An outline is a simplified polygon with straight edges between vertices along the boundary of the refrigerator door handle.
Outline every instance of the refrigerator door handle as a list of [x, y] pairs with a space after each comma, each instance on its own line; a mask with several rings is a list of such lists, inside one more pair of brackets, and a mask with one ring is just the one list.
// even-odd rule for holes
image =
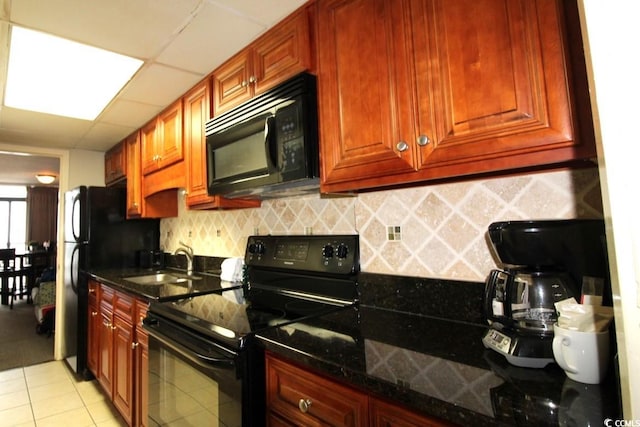
[[74, 293], [78, 295], [78, 287], [77, 285], [79, 273], [79, 262], [78, 260], [80, 245], [76, 245], [73, 250], [71, 256], [71, 260], [70, 264], [71, 266], [70, 281], [71, 287]]
[[80, 239], [81, 217], [80, 219], [81, 212], [80, 199], [81, 193], [77, 193], [73, 199], [72, 205], [71, 218], [72, 233], [73, 237], [76, 242]]

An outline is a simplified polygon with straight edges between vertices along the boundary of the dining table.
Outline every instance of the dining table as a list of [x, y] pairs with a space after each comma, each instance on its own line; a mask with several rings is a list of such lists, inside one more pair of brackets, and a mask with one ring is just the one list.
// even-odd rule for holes
[[[28, 302], [31, 302], [31, 291], [35, 284], [36, 280], [44, 270], [49, 267], [55, 267], [56, 257], [56, 250], [44, 250], [22, 251], [17, 250], [15, 254], [14, 268], [19, 274], [14, 280], [19, 281], [19, 288], [14, 297], [20, 297], [27, 296]], [[2, 291], [0, 301], [0, 305], [9, 305], [8, 285], [8, 281], [2, 280]], [[16, 289], [14, 283], [14, 290]]]

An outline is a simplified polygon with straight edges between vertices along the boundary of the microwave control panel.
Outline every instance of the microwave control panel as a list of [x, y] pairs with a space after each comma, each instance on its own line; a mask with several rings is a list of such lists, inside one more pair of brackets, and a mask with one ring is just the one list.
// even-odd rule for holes
[[301, 115], [301, 104], [297, 101], [278, 110], [275, 117], [276, 125], [276, 136], [279, 160], [279, 168], [281, 173], [291, 173], [299, 169], [304, 165], [305, 159], [303, 135], [303, 123]]

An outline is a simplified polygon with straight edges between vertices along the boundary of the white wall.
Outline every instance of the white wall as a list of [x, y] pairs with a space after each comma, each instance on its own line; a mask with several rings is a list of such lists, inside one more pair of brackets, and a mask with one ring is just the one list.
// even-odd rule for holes
[[[83, 185], [88, 186], [104, 186], [104, 152], [81, 150], [69, 150], [69, 160], [68, 179], [66, 187], [61, 187], [63, 191]], [[63, 175], [62, 169], [60, 174]]]
[[630, 420], [640, 420], [640, 308], [640, 230], [638, 213], [640, 209], [640, 169], [638, 165], [638, 112], [640, 65], [637, 45], [640, 40], [640, 2], [633, 0], [604, 1], [600, 0], [581, 0], [584, 35], [588, 58], [591, 92], [598, 143], [601, 184], [604, 202], [603, 210], [607, 224], [616, 320], [624, 418]]

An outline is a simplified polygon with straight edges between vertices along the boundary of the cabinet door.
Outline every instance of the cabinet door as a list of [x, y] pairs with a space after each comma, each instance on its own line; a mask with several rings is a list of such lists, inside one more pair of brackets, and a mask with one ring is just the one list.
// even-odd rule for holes
[[133, 417], [133, 377], [134, 373], [133, 366], [133, 327], [130, 322], [116, 315], [113, 319], [113, 355], [114, 359], [113, 392], [113, 403], [128, 424], [131, 425]]
[[123, 142], [117, 144], [105, 153], [105, 185], [110, 185], [118, 182], [126, 178], [126, 150]]
[[310, 28], [308, 10], [304, 7], [274, 27], [252, 44], [253, 56], [254, 95], [261, 93], [294, 76], [299, 73], [311, 68]]
[[[563, 37], [564, 24], [560, 3], [555, 1], [503, 0], [417, 0], [411, 2], [412, 28], [421, 30], [414, 32], [415, 71], [417, 86], [418, 115], [417, 135], [428, 136], [431, 142], [419, 148], [421, 168], [430, 168], [434, 177], [536, 165], [573, 159], [577, 145], [572, 120], [572, 104]], [[542, 152], [546, 154], [526, 158], [526, 153]], [[436, 128], [431, 124], [435, 116]]]
[[406, 2], [395, 0], [319, 0], [318, 5], [318, 85], [321, 144], [322, 186], [325, 192], [347, 187], [354, 179], [373, 178], [414, 171], [416, 166], [415, 150], [407, 149], [414, 136], [414, 117], [411, 82], [407, 44], [411, 37], [406, 32], [411, 28], [405, 13]]
[[135, 421], [137, 426], [144, 427], [148, 426], [148, 365], [149, 361], [148, 344], [148, 335], [142, 326], [142, 320], [146, 316], [147, 308], [147, 304], [138, 300], [136, 303], [137, 316], [136, 314], [137, 323], [134, 327], [136, 339], [135, 354], [135, 412], [136, 410]]
[[419, 415], [405, 409], [374, 398], [370, 399], [371, 425], [375, 427], [439, 427], [454, 426], [452, 424], [437, 420], [432, 418]]
[[113, 395], [113, 349], [112, 310], [104, 304], [100, 304], [100, 318], [101, 324], [99, 330], [99, 356], [98, 361], [99, 365], [97, 378], [103, 389], [111, 399]]
[[155, 171], [157, 167], [158, 158], [156, 146], [157, 132], [157, 118], [143, 126], [140, 130], [141, 160], [142, 175]]
[[208, 196], [207, 189], [206, 142], [204, 128], [206, 122], [210, 116], [210, 86], [207, 81], [203, 81], [184, 96], [184, 133], [185, 157], [187, 168], [187, 192], [186, 201], [187, 205], [191, 205], [210, 202], [212, 198]]
[[270, 414], [269, 418], [273, 420], [280, 420], [274, 414], [296, 425], [313, 426], [368, 426], [368, 397], [364, 394], [309, 372], [267, 354], [266, 359], [267, 385], [267, 409]]
[[87, 350], [87, 365], [89, 370], [97, 377], [98, 375], [99, 351], [99, 341], [101, 322], [101, 317], [99, 311], [99, 304], [98, 300], [99, 284], [96, 282], [90, 280], [88, 286], [89, 295], [88, 302], [88, 310], [87, 317], [88, 321]]
[[141, 162], [141, 154], [140, 133], [136, 132], [129, 136], [125, 141], [127, 156], [127, 218], [135, 218], [143, 215], [142, 179]]
[[158, 120], [158, 127], [155, 144], [156, 148], [156, 153], [158, 157], [157, 168], [161, 169], [184, 159], [182, 118], [183, 116], [182, 100], [178, 100], [159, 115]]
[[213, 72], [213, 107], [214, 115], [218, 115], [225, 111], [250, 99], [253, 95], [253, 82], [256, 76], [253, 76], [251, 60], [251, 52], [246, 49], [237, 54]]

